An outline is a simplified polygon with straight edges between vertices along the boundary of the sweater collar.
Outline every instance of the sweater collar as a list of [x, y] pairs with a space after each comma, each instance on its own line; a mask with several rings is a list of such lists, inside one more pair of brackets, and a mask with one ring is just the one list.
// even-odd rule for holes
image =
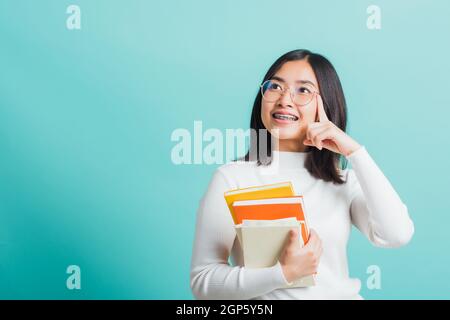
[[301, 169], [305, 167], [306, 160], [311, 151], [305, 152], [299, 152], [279, 151], [273, 151], [272, 165], [278, 165], [280, 169]]

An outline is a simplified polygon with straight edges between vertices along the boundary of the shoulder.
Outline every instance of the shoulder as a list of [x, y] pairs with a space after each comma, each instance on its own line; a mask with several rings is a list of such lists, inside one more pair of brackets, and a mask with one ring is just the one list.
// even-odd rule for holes
[[346, 168], [348, 169], [341, 170], [341, 176], [344, 181], [345, 182], [341, 185], [347, 198], [351, 201], [355, 195], [359, 192], [360, 188], [360, 186], [355, 171], [352, 169]]
[[231, 161], [218, 167], [216, 171], [226, 176], [231, 177], [238, 175], [242, 175], [242, 174], [253, 170], [257, 168], [258, 167], [256, 161], [247, 161], [238, 160], [234, 161]]
[[345, 168], [347, 169], [341, 169], [340, 172], [341, 177], [344, 181], [344, 184], [347, 185], [353, 183], [356, 178], [356, 176], [354, 170], [349, 168]]
[[240, 183], [238, 182], [244, 179], [244, 181], [247, 177], [251, 176], [254, 171], [258, 168], [256, 161], [246, 161], [238, 160], [236, 161], [231, 161], [218, 167], [214, 172], [213, 176], [213, 180], [217, 179], [222, 180], [227, 184], [229, 188], [237, 188]]
[[251, 162], [239, 161], [231, 161], [216, 168], [213, 172], [208, 185], [206, 192], [204, 196], [205, 199], [214, 199], [223, 198], [223, 193], [230, 190], [239, 188], [241, 179], [247, 179], [248, 173], [252, 171], [251, 168], [256, 167], [256, 163]]
[[350, 190], [354, 189], [356, 185], [358, 182], [357, 177], [354, 170], [350, 168], [345, 168], [347, 169], [341, 169], [340, 171], [340, 175], [344, 183], [340, 185], [342, 189]]

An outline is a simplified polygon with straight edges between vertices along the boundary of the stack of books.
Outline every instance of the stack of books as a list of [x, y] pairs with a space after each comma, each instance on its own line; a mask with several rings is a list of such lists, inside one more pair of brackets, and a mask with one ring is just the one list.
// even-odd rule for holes
[[[290, 182], [280, 183], [226, 191], [224, 196], [234, 222], [237, 236], [242, 248], [245, 267], [252, 268], [259, 268], [270, 267], [276, 264], [287, 241], [290, 229], [298, 228], [300, 246], [304, 246], [309, 238], [309, 229], [307, 223], [303, 196], [296, 196]], [[285, 287], [305, 287], [315, 285], [314, 275], [310, 275], [299, 279]]]

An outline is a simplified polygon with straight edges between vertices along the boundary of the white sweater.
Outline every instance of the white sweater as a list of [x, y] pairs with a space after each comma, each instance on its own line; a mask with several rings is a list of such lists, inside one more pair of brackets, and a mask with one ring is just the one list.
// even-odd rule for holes
[[[363, 146], [347, 157], [353, 169], [341, 170], [346, 183], [339, 185], [313, 178], [304, 166], [307, 152], [274, 152], [274, 161], [268, 166], [257, 166], [255, 162], [246, 162], [242, 161], [227, 163], [216, 170], [198, 209], [190, 278], [192, 292], [197, 299], [360, 299], [360, 280], [349, 278], [347, 258], [347, 246], [352, 224], [356, 226], [376, 247], [398, 247], [408, 243], [414, 232], [414, 226], [407, 209], [390, 183]], [[291, 181], [295, 194], [304, 196], [306, 214], [310, 227], [316, 230], [323, 243], [323, 251], [316, 279], [316, 286], [305, 288], [282, 288], [287, 282], [284, 276], [279, 261], [274, 267], [255, 269], [244, 267], [242, 251], [234, 229], [234, 224], [224, 198], [224, 192], [233, 189], [287, 181]]]

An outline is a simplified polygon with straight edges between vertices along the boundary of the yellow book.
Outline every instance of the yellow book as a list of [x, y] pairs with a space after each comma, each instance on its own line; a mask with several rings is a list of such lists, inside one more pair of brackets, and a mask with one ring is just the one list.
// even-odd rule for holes
[[294, 191], [291, 182], [284, 182], [280, 183], [258, 186], [245, 188], [232, 190], [225, 192], [224, 196], [230, 212], [232, 216], [234, 223], [237, 224], [237, 221], [232, 204], [236, 201], [249, 200], [256, 200], [270, 198], [277, 198], [294, 196]]

